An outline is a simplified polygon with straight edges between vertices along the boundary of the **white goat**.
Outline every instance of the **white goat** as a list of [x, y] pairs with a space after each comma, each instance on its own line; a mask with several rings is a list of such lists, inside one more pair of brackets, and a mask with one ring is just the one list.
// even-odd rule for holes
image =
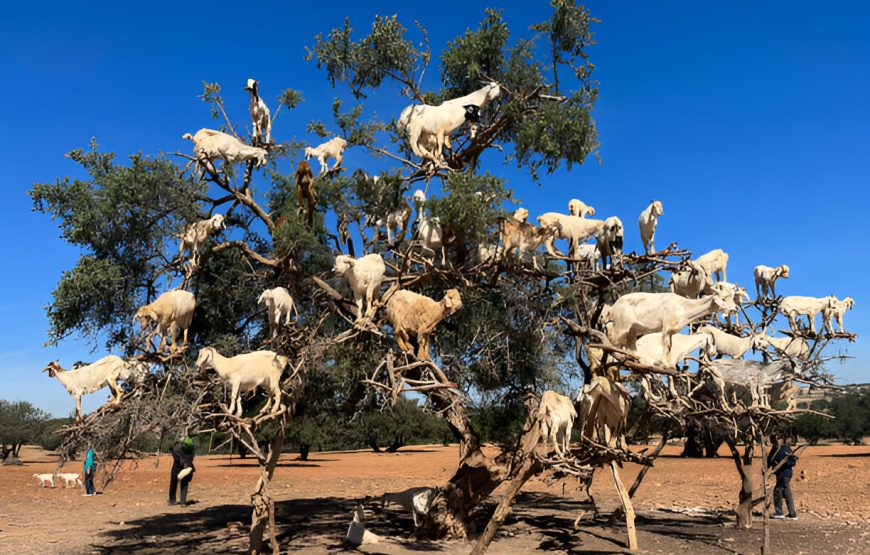
[[705, 288], [712, 284], [709, 276], [706, 270], [700, 265], [692, 261], [688, 261], [686, 269], [678, 271], [672, 273], [669, 283], [671, 292], [684, 297], [692, 299], [698, 298]]
[[436, 217], [424, 217], [419, 222], [417, 229], [417, 237], [424, 248], [433, 253], [433, 264], [438, 250], [441, 254], [441, 262], [442, 266], [446, 265], [446, 251], [443, 230], [440, 224], [440, 219]]
[[476, 91], [462, 97], [448, 100], [437, 106], [425, 105], [411, 105], [402, 111], [396, 126], [407, 134], [410, 147], [416, 156], [430, 160], [437, 165], [443, 165], [443, 149], [449, 142], [449, 135], [467, 120], [472, 123], [472, 138], [474, 138], [476, 122], [479, 118], [479, 111], [489, 102], [500, 95], [500, 86], [493, 82]]
[[252, 120], [253, 128], [253, 135], [258, 138], [263, 140], [267, 144], [271, 142], [271, 124], [270, 111], [258, 93], [259, 82], [249, 78], [244, 89], [250, 93], [249, 112]]
[[[692, 334], [674, 334], [671, 339], [671, 357], [675, 364], [681, 362], [700, 349], [702, 359], [708, 360], [717, 354], [716, 348], [713, 337], [709, 334], [700, 332]], [[642, 363], [653, 366], [674, 366], [665, 362], [663, 355], [662, 340], [662, 333], [654, 333], [640, 337], [636, 344], [636, 352], [641, 359]]]
[[642, 211], [639, 217], [638, 222], [640, 235], [644, 248], [646, 255], [655, 254], [654, 240], [658, 217], [663, 214], [663, 207], [660, 201], [654, 199], [649, 206]]
[[608, 333], [615, 346], [636, 350], [637, 338], [650, 333], [662, 332], [662, 341], [663, 361], [669, 366], [675, 364], [671, 355], [671, 337], [687, 325], [718, 311], [731, 311], [734, 307], [733, 302], [713, 295], [702, 299], [688, 299], [672, 293], [632, 293], [621, 296], [613, 305], [610, 314], [613, 324]]
[[33, 476], [39, 480], [39, 487], [46, 487], [46, 484], [50, 484], [53, 489], [55, 487], [54, 480], [54, 474], [49, 474], [33, 474]]
[[514, 211], [512, 215], [513, 219], [519, 222], [523, 223], [527, 223], [527, 218], [528, 220], [529, 213], [527, 209], [523, 207], [519, 207]]
[[283, 406], [281, 397], [280, 378], [289, 361], [288, 358], [266, 350], [243, 354], [228, 358], [223, 356], [213, 346], [201, 349], [196, 362], [197, 371], [215, 370], [222, 380], [231, 386], [231, 400], [228, 413], [242, 416], [241, 395], [259, 388], [265, 389], [269, 396], [268, 401], [260, 411], [261, 415], [270, 409], [272, 413], [279, 412]]
[[571, 199], [568, 204], [569, 215], [583, 218], [584, 217], [591, 216], [595, 215], [595, 208], [591, 206], [587, 205], [581, 201], [577, 199]]
[[258, 168], [266, 163], [267, 150], [261, 148], [247, 145], [231, 135], [215, 130], [202, 128], [192, 137], [188, 132], [181, 137], [194, 142], [194, 152], [198, 161], [202, 162], [216, 158], [222, 158], [229, 164], [242, 162], [255, 161]]
[[789, 266], [785, 265], [781, 265], [774, 268], [763, 265], [759, 265], [754, 268], [754, 275], [758, 299], [767, 298], [776, 298], [775, 287], [775, 283], [777, 279], [782, 278], [786, 279], [789, 278]]
[[608, 447], [613, 447], [619, 444], [626, 445], [622, 430], [625, 425], [630, 402], [630, 397], [624, 386], [620, 383], [604, 376], [597, 375], [592, 377], [590, 383], [585, 384], [578, 395], [577, 401], [580, 407], [579, 416], [583, 436], [593, 440], [597, 439], [604, 442]]
[[608, 259], [612, 267], [615, 256], [618, 260], [621, 257], [624, 240], [624, 230], [622, 222], [618, 217], [613, 216], [605, 219], [603, 227], [596, 235], [596, 244], [601, 256], [602, 266], [608, 268]]
[[412, 210], [408, 203], [403, 201], [396, 209], [389, 213], [383, 218], [378, 218], [375, 222], [376, 228], [384, 227], [386, 230], [388, 242], [390, 245], [394, 244], [391, 231], [394, 229], [396, 230], [396, 242], [400, 242], [404, 239]]
[[[744, 303], [751, 300], [746, 290], [738, 285], [722, 281], [715, 283], [708, 283], [705, 287], [703, 293], [707, 295], [716, 295], [722, 298], [729, 299], [734, 302], [735, 306], [733, 313], [735, 317], [735, 323], [739, 326], [739, 309]], [[726, 313], [726, 320], [731, 326], [731, 313]]]
[[843, 324], [843, 317], [846, 310], [851, 310], [854, 304], [854, 299], [850, 297], [840, 300], [832, 296], [829, 306], [822, 310], [823, 318], [826, 328], [831, 335], [836, 334], [832, 323], [835, 318], [837, 321], [840, 333], [846, 333]]
[[64, 481], [64, 488], [73, 488], [83, 485], [80, 475], [77, 473], [60, 473], [56, 476]]
[[[383, 281], [386, 269], [383, 259], [380, 254], [373, 253], [357, 259], [347, 255], [340, 255], [335, 258], [334, 272], [338, 275], [346, 278], [353, 292], [357, 310], [356, 323], [360, 322], [374, 312], [373, 302], [379, 296], [379, 289]], [[364, 302], [366, 307], [365, 313], [363, 309]]]
[[697, 258], [695, 262], [704, 268], [711, 279], [715, 277], [723, 281], [727, 281], [726, 269], [729, 257], [730, 256], [721, 249], [715, 249]]
[[807, 341], [799, 337], [785, 337], [781, 338], [768, 336], [769, 335], [763, 334], [758, 336], [758, 348], [765, 350], [769, 348], [773, 348], [777, 352], [786, 356], [803, 360], [807, 360], [809, 353], [809, 345]]
[[55, 361], [49, 363], [44, 369], [50, 377], [55, 377], [76, 400], [76, 416], [77, 420], [82, 420], [81, 405], [81, 399], [83, 395], [96, 392], [107, 386], [111, 389], [111, 399], [113, 404], [120, 404], [124, 394], [118, 382], [130, 378], [142, 368], [141, 364], [127, 361], [115, 355], [108, 355], [93, 363], [81, 366], [71, 370], [65, 370]]
[[148, 329], [148, 334], [145, 341], [145, 351], [149, 349], [151, 339], [156, 332], [162, 338], [157, 352], [162, 352], [166, 346], [167, 334], [171, 341], [171, 351], [175, 352], [177, 348], [176, 340], [180, 329], [183, 333], [182, 350], [188, 345], [188, 334], [196, 304], [193, 293], [183, 290], [174, 290], [163, 293], [153, 302], [138, 309], [134, 318], [139, 319], [142, 330]]
[[542, 395], [537, 415], [541, 428], [541, 435], [545, 441], [549, 441], [557, 453], [562, 456], [568, 451], [570, 439], [574, 421], [578, 415], [570, 398], [553, 391], [545, 391]]
[[419, 518], [425, 517], [428, 513], [434, 496], [435, 489], [427, 487], [414, 487], [400, 492], [384, 493], [381, 499], [382, 503], [381, 508], [382, 510], [392, 503], [400, 505], [403, 509], [411, 513], [415, 528], [419, 523]]
[[597, 244], [580, 244], [577, 248], [574, 254], [574, 258], [580, 260], [583, 265], [588, 266], [589, 269], [594, 270], [596, 269], [601, 256], [599, 248]]
[[423, 190], [417, 189], [412, 196], [413, 202], [417, 213], [416, 220], [418, 223], [422, 221], [425, 216], [424, 209], [426, 201], [426, 195]]
[[742, 358], [749, 349], [764, 349], [763, 343], [759, 335], [753, 334], [745, 337], [741, 337], [725, 332], [714, 326], [705, 325], [698, 328], [697, 333], [706, 333], [713, 337], [716, 353], [723, 355], [727, 355], [733, 358]]
[[589, 219], [552, 212], [541, 215], [537, 219], [542, 228], [546, 229], [548, 234], [546, 245], [547, 252], [552, 255], [558, 254], [554, 251], [554, 241], [558, 237], [568, 240], [571, 253], [575, 252], [580, 243], [598, 234], [605, 226], [605, 220]]
[[810, 330], [812, 333], [816, 333], [815, 324], [815, 317], [826, 309], [830, 312], [833, 308], [832, 302], [836, 299], [832, 296], [818, 298], [803, 296], [787, 296], [782, 299], [779, 306], [779, 312], [788, 318], [792, 331], [796, 333], [800, 332], [796, 319], [800, 315], [806, 316], [809, 322]]
[[[333, 137], [333, 138], [315, 147], [307, 147], [304, 149], [305, 159], [308, 160], [313, 157], [317, 159], [321, 167], [320, 176], [325, 175], [329, 171], [334, 171], [340, 166], [343, 159], [343, 153], [348, 144], [346, 140], [340, 137]], [[328, 158], [334, 158], [335, 162], [332, 168], [330, 169], [327, 162]]]
[[201, 249], [211, 235], [216, 233], [225, 228], [225, 216], [221, 214], [215, 214], [211, 218], [195, 222], [188, 225], [180, 236], [179, 254], [183, 256], [186, 250], [192, 268], [199, 268]]
[[289, 292], [284, 287], [277, 287], [264, 290], [258, 299], [258, 304], [265, 304], [267, 308], [268, 320], [272, 338], [277, 335], [282, 319], [284, 320], [283, 325], [290, 326], [291, 322], [291, 311], [296, 313], [298, 317], [293, 299]]

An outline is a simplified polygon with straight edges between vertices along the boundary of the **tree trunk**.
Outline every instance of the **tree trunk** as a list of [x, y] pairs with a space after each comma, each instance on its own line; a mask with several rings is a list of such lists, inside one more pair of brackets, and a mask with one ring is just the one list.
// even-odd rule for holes
[[762, 466], [762, 474], [764, 501], [762, 510], [763, 514], [763, 537], [761, 551], [761, 555], [767, 555], [770, 553], [769, 544], [769, 501], [768, 494], [769, 486], [768, 482], [769, 472], [769, 468], [767, 462], [765, 441], [764, 434], [760, 434], [760, 443]]
[[[447, 537], [466, 539], [472, 531], [469, 519], [472, 510], [509, 476], [515, 476], [517, 481], [512, 485], [513, 495], [501, 502], [507, 506], [531, 474], [522, 478], [530, 470], [526, 465], [531, 464], [537, 469], [530, 456], [539, 440], [540, 430], [534, 417], [537, 411], [538, 398], [533, 396], [527, 399], [528, 414], [525, 429], [513, 451], [502, 454], [496, 459], [485, 456], [480, 448], [478, 438], [471, 427], [459, 394], [452, 390], [438, 390], [429, 397], [436, 411], [441, 409], [451, 429], [460, 441], [461, 456], [459, 466], [453, 476], [433, 500], [428, 515], [418, 530], [419, 535], [435, 539]], [[503, 510], [487, 528], [489, 534], [494, 535], [507, 513]]]
[[754, 445], [754, 441], [751, 440], [746, 444], [743, 455], [740, 454], [734, 439], [726, 437], [726, 442], [731, 452], [736, 467], [741, 478], [741, 488], [738, 499], [738, 505], [736, 510], [737, 520], [737, 527], [747, 529], [751, 528], [752, 522], [752, 507], [753, 493], [752, 458]]
[[472, 550], [470, 555], [483, 555], [497, 532], [510, 512], [512, 502], [528, 479], [542, 471], [544, 466], [536, 459], [532, 455], [540, 439], [540, 426], [536, 419], [537, 407], [535, 409], [528, 412], [526, 429], [529, 430], [521, 437], [520, 450], [514, 463], [514, 468], [520, 466], [518, 470], [510, 481], [508, 487], [487, 526]]
[[304, 461], [308, 461], [309, 454], [310, 450], [310, 444], [302, 442], [300, 442], [299, 447], [299, 456], [300, 460]]
[[284, 432], [285, 426], [280, 426], [270, 445], [270, 448], [265, 460], [260, 460], [261, 475], [251, 499], [253, 507], [251, 526], [249, 536], [249, 552], [255, 555], [263, 552], [263, 535], [268, 527], [270, 542], [273, 554], [278, 554], [280, 550], [276, 537], [274, 500], [270, 491], [270, 487], [275, 468], [281, 453], [285, 437]]
[[405, 445], [404, 434], [400, 433], [395, 436], [394, 440], [391, 445], [387, 447], [385, 451], [388, 453], [394, 453], [398, 451], [401, 447]]

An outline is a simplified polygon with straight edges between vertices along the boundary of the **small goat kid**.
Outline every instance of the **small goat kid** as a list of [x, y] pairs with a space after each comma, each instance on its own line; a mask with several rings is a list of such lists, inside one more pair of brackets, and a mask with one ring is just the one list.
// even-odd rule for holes
[[[334, 171], [338, 169], [342, 162], [343, 158], [343, 153], [348, 144], [346, 140], [340, 137], [333, 137], [333, 138], [315, 147], [307, 147], [304, 149], [305, 159], [308, 160], [313, 157], [317, 159], [321, 167], [320, 176], [325, 175], [329, 171]], [[327, 159], [334, 158], [335, 162], [332, 168], [328, 168]]]

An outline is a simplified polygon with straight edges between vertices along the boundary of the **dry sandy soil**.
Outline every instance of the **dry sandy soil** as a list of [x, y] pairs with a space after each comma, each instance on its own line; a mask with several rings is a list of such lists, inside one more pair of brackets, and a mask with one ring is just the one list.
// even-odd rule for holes
[[[85, 498], [81, 489], [39, 488], [32, 474], [53, 472], [55, 456], [37, 449], [23, 449], [23, 466], [0, 468], [0, 553], [99, 553], [244, 552], [250, 493], [259, 472], [255, 464], [226, 456], [198, 457], [190, 496], [196, 502], [188, 507], [166, 506], [169, 460], [166, 456], [128, 463], [101, 495]], [[275, 485], [282, 550], [309, 553], [339, 552], [354, 503], [365, 502], [371, 531], [387, 537], [385, 542], [360, 549], [369, 553], [467, 552], [470, 546], [461, 542], [415, 543], [410, 537], [411, 515], [389, 510], [383, 513], [373, 496], [421, 485], [437, 486], [448, 478], [457, 460], [457, 447], [408, 447], [393, 455], [364, 452], [313, 453], [309, 462], [296, 461], [293, 453], [283, 457], [276, 472]], [[740, 482], [730, 458], [690, 460], [678, 458], [679, 447], [668, 447], [648, 474], [635, 499], [640, 553], [759, 553], [761, 522], [748, 531], [734, 529], [732, 509]], [[793, 484], [800, 521], [771, 521], [772, 553], [802, 554], [870, 553], [870, 447], [823, 446], [804, 450], [797, 468], [807, 477]], [[531, 481], [518, 498], [514, 510], [491, 547], [490, 553], [521, 553], [539, 551], [562, 553], [625, 553], [624, 527], [608, 527], [606, 517], [618, 504], [608, 472], [598, 472], [592, 490], [603, 516], [595, 517], [585, 495], [571, 482]], [[629, 485], [639, 469], [630, 464], [623, 470], [623, 480]], [[68, 463], [64, 471], [80, 470], [80, 463]], [[585, 511], [577, 531], [573, 520]]]

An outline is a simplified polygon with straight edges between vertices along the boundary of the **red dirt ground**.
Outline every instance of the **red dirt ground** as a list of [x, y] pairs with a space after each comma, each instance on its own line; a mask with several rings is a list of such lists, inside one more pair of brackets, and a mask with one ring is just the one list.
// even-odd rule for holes
[[[85, 499], [82, 489], [40, 488], [32, 473], [52, 473], [57, 457], [40, 449], [22, 449], [23, 466], [0, 467], [0, 553], [92, 553], [243, 552], [245, 545], [250, 493], [260, 472], [254, 463], [224, 456], [198, 457], [190, 497], [197, 502], [187, 508], [166, 506], [170, 462], [167, 456], [127, 463], [101, 495]], [[410, 538], [411, 517], [396, 510], [383, 512], [373, 497], [415, 486], [438, 486], [448, 478], [458, 459], [456, 446], [408, 447], [393, 455], [364, 452], [313, 453], [309, 462], [296, 461], [293, 453], [282, 457], [274, 482], [282, 550], [321, 554], [340, 550], [354, 504], [365, 502], [371, 531], [387, 537], [384, 543], [362, 547], [361, 551], [377, 553], [410, 553], [418, 550], [467, 553], [471, 546], [460, 542], [416, 543]], [[635, 496], [640, 553], [758, 553], [762, 523], [749, 531], [735, 530], [731, 513], [740, 483], [731, 459], [678, 459], [679, 447], [668, 446]], [[796, 468], [807, 478], [792, 482], [800, 518], [799, 522], [771, 522], [772, 553], [806, 554], [870, 553], [870, 447], [821, 446], [805, 449]], [[618, 504], [608, 472], [597, 472], [592, 491], [603, 517], [593, 518], [589, 502], [573, 481], [549, 483], [535, 478], [523, 490], [509, 519], [490, 548], [490, 553], [517, 553], [541, 550], [562, 553], [624, 553], [624, 527], [608, 527], [605, 518]], [[633, 481], [639, 467], [628, 464], [621, 475], [627, 486]], [[578, 531], [572, 527], [576, 516], [586, 511]], [[68, 463], [62, 471], [80, 471], [80, 463]]]

